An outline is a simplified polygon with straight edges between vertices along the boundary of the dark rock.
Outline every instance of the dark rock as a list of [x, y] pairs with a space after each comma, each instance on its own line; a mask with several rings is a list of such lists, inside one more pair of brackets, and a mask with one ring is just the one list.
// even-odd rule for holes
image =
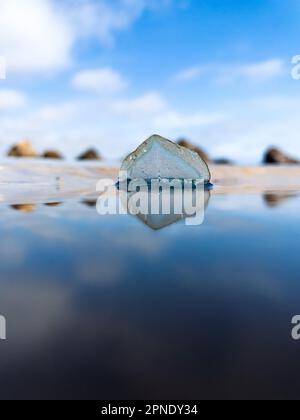
[[38, 157], [38, 153], [35, 150], [32, 145], [30, 141], [24, 141], [14, 146], [9, 150], [8, 155], [10, 157], [19, 157], [17, 158], [23, 157], [30, 158], [34, 158]]
[[207, 154], [204, 150], [188, 141], [184, 139], [180, 139], [177, 143], [181, 146], [186, 148], [192, 151], [197, 153], [204, 161], [209, 162], [210, 160], [209, 156]]
[[280, 150], [276, 148], [272, 148], [268, 149], [264, 156], [263, 161], [263, 163], [268, 164], [300, 164], [299, 160], [298, 160], [287, 155]]
[[48, 159], [59, 160], [63, 160], [64, 158], [60, 153], [54, 150], [48, 150], [50, 151], [46, 151], [42, 156], [43, 158]]
[[223, 158], [219, 158], [221, 159], [216, 159], [212, 162], [215, 164], [220, 165], [234, 165], [234, 162], [229, 159]]
[[102, 160], [102, 158], [100, 154], [94, 149], [90, 149], [88, 150], [78, 157], [78, 160], [81, 161], [89, 160], [92, 161], [98, 161]]

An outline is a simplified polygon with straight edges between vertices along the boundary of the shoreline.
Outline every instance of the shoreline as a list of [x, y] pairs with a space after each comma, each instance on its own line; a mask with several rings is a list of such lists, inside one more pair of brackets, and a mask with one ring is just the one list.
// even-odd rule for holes
[[[13, 161], [0, 163], [0, 203], [14, 204], [19, 203], [36, 203], [56, 201], [64, 201], [70, 199], [97, 199], [96, 184], [100, 179], [109, 178], [116, 179], [118, 174], [118, 167], [107, 167], [93, 163], [67, 164], [43, 161], [23, 160], [15, 160]], [[231, 194], [262, 194], [266, 193], [285, 194], [300, 193], [300, 165], [280, 166], [266, 166], [248, 167], [224, 165], [210, 165], [213, 187], [210, 195]]]

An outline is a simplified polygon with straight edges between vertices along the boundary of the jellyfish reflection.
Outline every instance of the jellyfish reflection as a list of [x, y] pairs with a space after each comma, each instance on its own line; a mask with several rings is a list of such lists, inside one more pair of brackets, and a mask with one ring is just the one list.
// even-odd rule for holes
[[[154, 230], [159, 230], [176, 223], [185, 220], [187, 225], [199, 225], [203, 223], [205, 208], [206, 210], [210, 197], [210, 191], [204, 188], [203, 182], [201, 189], [193, 188], [193, 182], [179, 180], [167, 181], [155, 180], [151, 183], [151, 187], [147, 184], [137, 192], [134, 187], [127, 190], [119, 190], [120, 201], [127, 213], [134, 215], [150, 228]], [[152, 188], [156, 181], [160, 183], [160, 188]], [[183, 182], [185, 182], [185, 188], [183, 188]], [[132, 185], [135, 187], [135, 181]]]

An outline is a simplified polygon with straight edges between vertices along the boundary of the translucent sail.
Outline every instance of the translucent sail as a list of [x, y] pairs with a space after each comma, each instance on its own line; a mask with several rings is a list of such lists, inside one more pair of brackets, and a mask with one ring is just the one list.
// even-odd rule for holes
[[124, 160], [121, 170], [127, 172], [128, 178], [133, 179], [139, 179], [137, 178], [148, 179], [158, 178], [165, 179], [203, 179], [205, 183], [209, 183], [211, 179], [210, 171], [206, 163], [202, 160], [198, 154], [188, 149], [157, 135], [153, 135]]

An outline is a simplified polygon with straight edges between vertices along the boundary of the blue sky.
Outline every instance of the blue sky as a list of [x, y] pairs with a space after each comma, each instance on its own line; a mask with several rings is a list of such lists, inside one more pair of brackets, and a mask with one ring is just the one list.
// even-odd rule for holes
[[300, 83], [291, 77], [292, 57], [300, 54], [299, 32], [300, 2], [295, 0], [147, 0], [0, 0], [0, 55], [5, 57], [7, 65], [7, 79], [0, 82], [0, 149], [3, 153], [10, 144], [29, 137], [39, 150], [57, 148], [71, 159], [88, 146], [95, 146], [108, 158], [122, 157], [152, 133], [158, 133], [174, 140], [183, 136], [202, 146], [214, 157], [229, 157], [242, 163], [258, 163], [267, 145], [277, 145], [291, 153], [300, 155], [300, 126], [298, 114]]

